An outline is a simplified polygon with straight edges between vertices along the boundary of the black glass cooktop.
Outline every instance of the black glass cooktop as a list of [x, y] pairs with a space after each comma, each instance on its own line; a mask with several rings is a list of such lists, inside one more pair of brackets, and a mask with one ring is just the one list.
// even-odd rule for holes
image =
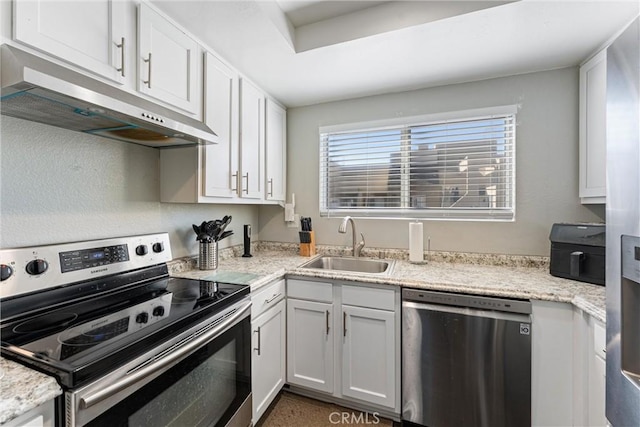
[[73, 302], [57, 304], [55, 309], [42, 308], [25, 315], [16, 315], [0, 324], [3, 356], [18, 360], [22, 363], [54, 375], [67, 387], [75, 387], [101, 375], [144, 352], [166, 339], [202, 321], [249, 294], [249, 286], [198, 280], [164, 277], [139, 284], [117, 289], [95, 296], [81, 298]]

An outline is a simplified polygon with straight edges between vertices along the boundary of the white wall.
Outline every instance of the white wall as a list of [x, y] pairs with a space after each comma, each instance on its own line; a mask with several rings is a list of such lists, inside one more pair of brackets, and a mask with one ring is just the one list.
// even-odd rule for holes
[[[320, 218], [318, 197], [318, 128], [322, 126], [510, 104], [520, 104], [517, 116], [517, 145], [516, 221], [511, 223], [496, 222], [424, 221], [425, 238], [430, 235], [432, 250], [533, 255], [549, 255], [548, 234], [554, 222], [603, 221], [604, 213], [603, 207], [587, 208], [580, 204], [578, 196], [578, 70], [574, 68], [556, 70], [370, 97], [288, 109], [288, 194], [296, 193], [296, 213], [312, 217], [318, 243], [348, 245], [351, 240], [350, 230], [346, 235], [338, 234], [339, 219]], [[369, 247], [408, 248], [408, 220], [359, 219], [357, 223], [359, 232], [364, 232]], [[296, 242], [298, 230], [285, 228], [282, 209], [277, 207], [260, 207], [260, 236], [262, 240]]]
[[[192, 225], [231, 214], [233, 219], [229, 227], [236, 233], [221, 243], [221, 247], [242, 243], [243, 224], [252, 224], [254, 230], [258, 230], [258, 210], [257, 206], [173, 204], [159, 203], [159, 150], [65, 130], [1, 115], [0, 146], [0, 247], [6, 248], [169, 231], [174, 257], [198, 254], [198, 248]], [[254, 233], [254, 239], [259, 238], [259, 233]]]

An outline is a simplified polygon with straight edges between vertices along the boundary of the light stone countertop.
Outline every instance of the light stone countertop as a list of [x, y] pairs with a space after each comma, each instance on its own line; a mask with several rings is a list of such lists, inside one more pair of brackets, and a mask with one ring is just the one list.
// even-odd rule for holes
[[285, 275], [340, 281], [349, 281], [407, 287], [490, 296], [543, 300], [570, 303], [602, 322], [606, 320], [605, 295], [605, 287], [551, 276], [546, 266], [528, 267], [521, 266], [470, 264], [460, 262], [462, 258], [458, 258], [456, 262], [437, 261], [414, 264], [402, 259], [396, 259], [396, 264], [391, 276], [375, 276], [352, 273], [299, 268], [299, 266], [312, 258], [297, 256], [290, 251], [272, 250], [257, 251], [252, 258], [229, 258], [220, 260], [219, 267], [216, 271], [197, 270], [193, 260], [174, 263], [170, 268], [174, 276], [213, 280], [220, 275], [226, 275], [233, 272], [254, 274], [259, 276], [247, 282], [253, 291]]
[[62, 394], [62, 390], [55, 379], [52, 377], [25, 367], [15, 362], [4, 358], [0, 358], [0, 424], [3, 424], [56, 397]]
[[[396, 259], [396, 265], [391, 275], [385, 277], [360, 275], [356, 273], [324, 271], [298, 268], [311, 258], [298, 256], [288, 245], [268, 245], [262, 250], [254, 250], [252, 259], [239, 257], [237, 251], [220, 258], [218, 271], [197, 270], [195, 258], [189, 257], [172, 261], [169, 265], [171, 276], [210, 280], [231, 281], [249, 284], [253, 291], [286, 275], [319, 279], [379, 284], [482, 295], [563, 302], [572, 304], [603, 323], [606, 317], [604, 287], [550, 276], [547, 266], [532, 258], [496, 258], [490, 261], [499, 265], [485, 265], [482, 256], [457, 254], [436, 257], [437, 261], [413, 264], [403, 259]], [[0, 425], [61, 394], [61, 390], [54, 378], [0, 357], [0, 367], [3, 375], [0, 381]], [[385, 251], [386, 256], [392, 258], [403, 258], [392, 251]], [[366, 255], [374, 256], [378, 253], [373, 252]]]

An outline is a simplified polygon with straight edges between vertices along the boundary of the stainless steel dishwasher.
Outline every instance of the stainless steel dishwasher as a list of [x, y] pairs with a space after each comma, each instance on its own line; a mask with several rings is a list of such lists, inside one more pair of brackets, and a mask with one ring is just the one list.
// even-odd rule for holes
[[433, 427], [464, 426], [510, 427], [531, 425], [531, 305], [529, 301], [485, 297], [410, 289], [402, 289], [402, 425], [411, 426], [415, 425]]

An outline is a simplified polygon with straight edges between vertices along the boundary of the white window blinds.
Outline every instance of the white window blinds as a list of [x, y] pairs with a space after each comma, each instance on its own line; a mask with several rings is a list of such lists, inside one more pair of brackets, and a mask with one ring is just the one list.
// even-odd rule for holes
[[320, 209], [323, 216], [341, 216], [347, 214], [357, 216], [448, 218], [453, 219], [489, 219], [510, 220], [514, 219], [515, 193], [515, 113], [441, 121], [417, 122], [407, 124], [342, 131], [320, 131]]

